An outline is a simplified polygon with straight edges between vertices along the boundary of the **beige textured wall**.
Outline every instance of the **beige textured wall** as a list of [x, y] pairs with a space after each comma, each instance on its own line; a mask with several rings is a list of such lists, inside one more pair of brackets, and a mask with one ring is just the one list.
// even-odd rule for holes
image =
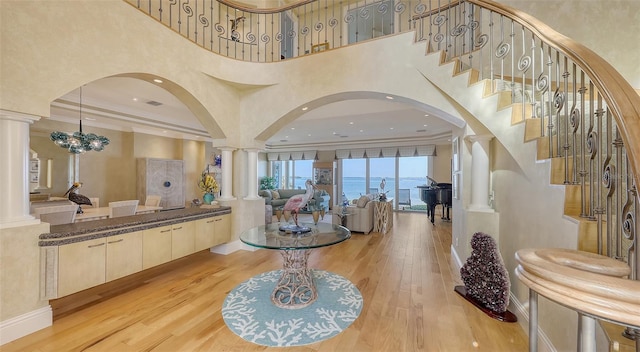
[[40, 274], [40, 249], [38, 245], [38, 235], [49, 231], [49, 224], [42, 223], [37, 225], [27, 226], [9, 230], [2, 229], [0, 239], [0, 322], [46, 306], [48, 302], [39, 300]]
[[615, 69], [619, 71], [634, 88], [640, 89], [640, 66], [637, 62], [640, 55], [640, 46], [635, 44], [640, 43], [640, 1], [634, 0], [498, 0], [497, 2], [519, 9], [539, 19], [559, 32], [585, 45], [609, 62]]

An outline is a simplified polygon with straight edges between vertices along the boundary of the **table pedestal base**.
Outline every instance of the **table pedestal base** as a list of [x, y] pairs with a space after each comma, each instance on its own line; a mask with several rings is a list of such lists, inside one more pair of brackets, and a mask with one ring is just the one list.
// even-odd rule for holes
[[288, 309], [299, 309], [311, 305], [317, 298], [317, 292], [312, 275], [312, 270], [307, 267], [308, 258], [310, 254], [311, 250], [282, 250], [281, 252], [283, 259], [283, 272], [272, 294], [272, 302], [278, 307]]

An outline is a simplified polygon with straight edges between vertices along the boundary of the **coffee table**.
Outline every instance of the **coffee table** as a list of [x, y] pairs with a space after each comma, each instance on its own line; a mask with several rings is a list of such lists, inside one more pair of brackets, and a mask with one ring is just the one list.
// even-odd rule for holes
[[241, 234], [240, 239], [245, 244], [260, 248], [280, 250], [283, 260], [283, 272], [272, 293], [271, 301], [278, 307], [288, 309], [298, 309], [311, 305], [317, 298], [317, 292], [311, 270], [308, 266], [308, 257], [313, 249], [337, 244], [351, 238], [351, 232], [345, 227], [333, 224], [323, 223], [314, 224], [306, 223], [300, 223], [301, 226], [311, 227], [311, 232], [296, 234], [288, 233], [278, 230], [283, 223], [278, 222], [270, 224], [258, 226], [245, 231]]

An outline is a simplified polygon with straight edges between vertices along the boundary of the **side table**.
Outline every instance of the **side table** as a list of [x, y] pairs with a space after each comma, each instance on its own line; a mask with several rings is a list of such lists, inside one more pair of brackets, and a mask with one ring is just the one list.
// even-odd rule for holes
[[333, 215], [338, 217], [339, 219], [339, 225], [344, 226], [342, 227], [347, 227], [347, 217], [354, 214], [339, 212], [335, 212]]
[[373, 231], [385, 234], [388, 232], [393, 225], [392, 200], [390, 199], [386, 201], [375, 201], [374, 218], [374, 226]]

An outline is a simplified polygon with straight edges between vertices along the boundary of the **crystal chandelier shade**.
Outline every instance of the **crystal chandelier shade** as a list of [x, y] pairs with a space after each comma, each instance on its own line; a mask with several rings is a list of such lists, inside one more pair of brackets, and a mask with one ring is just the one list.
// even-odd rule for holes
[[51, 133], [50, 138], [55, 144], [63, 148], [68, 149], [69, 153], [80, 154], [89, 151], [102, 151], [105, 146], [109, 144], [109, 139], [103, 136], [99, 136], [93, 133], [84, 134], [82, 130], [82, 86], [80, 89], [80, 101], [79, 110], [80, 116], [79, 131], [74, 132], [71, 134], [64, 132], [56, 131]]

